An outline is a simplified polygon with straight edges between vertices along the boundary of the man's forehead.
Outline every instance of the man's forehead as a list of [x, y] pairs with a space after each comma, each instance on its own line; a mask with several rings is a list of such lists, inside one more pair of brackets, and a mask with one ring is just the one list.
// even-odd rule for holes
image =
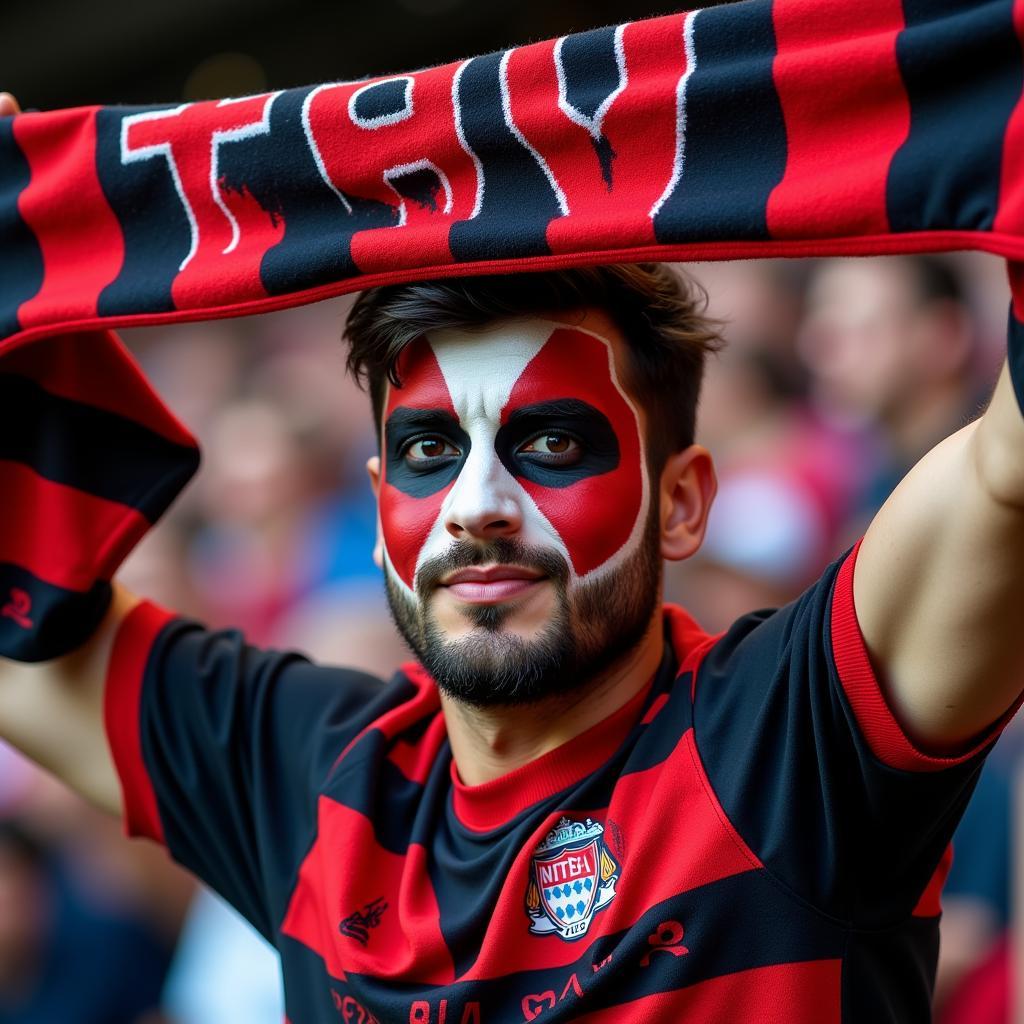
[[[398, 365], [402, 388], [391, 388], [387, 406], [407, 405], [455, 408], [460, 414], [473, 412], [496, 417], [515, 395], [558, 397], [576, 394], [589, 380], [615, 378], [615, 339], [580, 323], [580, 315], [571, 319], [539, 317], [519, 318], [495, 322], [482, 328], [435, 330], [414, 341], [403, 353]], [[599, 318], [595, 326], [607, 326]]]
[[559, 325], [542, 319], [498, 322], [478, 331], [445, 330], [428, 333], [420, 342], [428, 344], [436, 359], [453, 398], [457, 401], [460, 396], [483, 389], [507, 393], [551, 339]]

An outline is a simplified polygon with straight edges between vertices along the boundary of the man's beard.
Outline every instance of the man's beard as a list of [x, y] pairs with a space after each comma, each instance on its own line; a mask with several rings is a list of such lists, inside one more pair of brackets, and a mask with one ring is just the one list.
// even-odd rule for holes
[[[415, 601], [386, 573], [387, 597], [392, 616], [401, 634], [445, 694], [474, 707], [520, 706], [585, 689], [594, 677], [633, 651], [644, 637], [654, 614], [660, 590], [661, 566], [656, 509], [651, 510], [639, 547], [617, 569], [592, 582], [577, 583], [569, 593], [570, 568], [562, 555], [552, 550], [528, 547], [516, 540], [502, 537], [487, 543], [458, 542], [444, 555], [427, 561], [417, 572]], [[532, 640], [502, 632], [502, 625], [514, 610], [512, 604], [464, 605], [461, 612], [475, 628], [467, 635], [449, 642], [430, 611], [430, 600], [441, 580], [463, 568], [486, 564], [514, 564], [542, 572], [555, 589], [556, 609], [549, 621]]]

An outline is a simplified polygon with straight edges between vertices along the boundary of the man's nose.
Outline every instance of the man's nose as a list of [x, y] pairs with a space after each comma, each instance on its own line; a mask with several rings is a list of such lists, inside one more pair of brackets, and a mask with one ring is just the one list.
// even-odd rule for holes
[[521, 488], [494, 453], [481, 453], [477, 447], [472, 451], [447, 498], [443, 512], [445, 527], [449, 535], [457, 539], [491, 540], [516, 534], [522, 529], [523, 513], [521, 502]]

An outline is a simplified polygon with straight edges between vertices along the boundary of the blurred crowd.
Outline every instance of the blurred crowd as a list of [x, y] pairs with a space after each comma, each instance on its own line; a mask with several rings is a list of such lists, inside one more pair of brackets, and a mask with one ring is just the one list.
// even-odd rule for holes
[[[1004, 351], [1008, 292], [1001, 260], [962, 254], [861, 260], [768, 261], [685, 266], [708, 295], [708, 312], [719, 320], [728, 346], [709, 363], [697, 439], [711, 449], [719, 469], [719, 491], [702, 554], [666, 569], [666, 598], [685, 604], [709, 631], [720, 631], [745, 611], [787, 603], [854, 542], [901, 477], [931, 445], [974, 418], [985, 405]], [[386, 676], [407, 656], [388, 618], [378, 571], [371, 560], [376, 514], [364, 467], [375, 443], [367, 397], [345, 376], [342, 331], [350, 297], [259, 318], [125, 332], [125, 339], [163, 398], [202, 442], [205, 464], [193, 485], [131, 557], [121, 576], [127, 587], [211, 626], [238, 626], [256, 644], [301, 649], [316, 659], [352, 665]], [[119, 828], [13, 754], [0, 747], [0, 1024], [280, 1024], [283, 1015], [275, 955], [232, 911], [194, 884], [155, 847], [123, 841]], [[955, 843], [954, 867], [948, 881], [937, 997], [941, 1024], [1002, 1024], [1007, 1020], [1011, 969], [1013, 797], [1024, 729], [1012, 725], [988, 764]]]

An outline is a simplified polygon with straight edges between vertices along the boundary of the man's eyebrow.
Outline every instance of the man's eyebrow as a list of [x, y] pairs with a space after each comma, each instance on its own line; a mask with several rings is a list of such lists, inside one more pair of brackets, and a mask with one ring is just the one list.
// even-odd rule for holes
[[443, 408], [429, 409], [424, 409], [405, 407], [397, 407], [389, 416], [385, 422], [385, 429], [391, 431], [395, 430], [442, 429], [458, 426], [458, 421], [451, 411]]
[[579, 399], [564, 398], [535, 403], [512, 410], [508, 416], [508, 422], [538, 419], [554, 419], [573, 420], [598, 418], [606, 421], [606, 415], [590, 404]]

